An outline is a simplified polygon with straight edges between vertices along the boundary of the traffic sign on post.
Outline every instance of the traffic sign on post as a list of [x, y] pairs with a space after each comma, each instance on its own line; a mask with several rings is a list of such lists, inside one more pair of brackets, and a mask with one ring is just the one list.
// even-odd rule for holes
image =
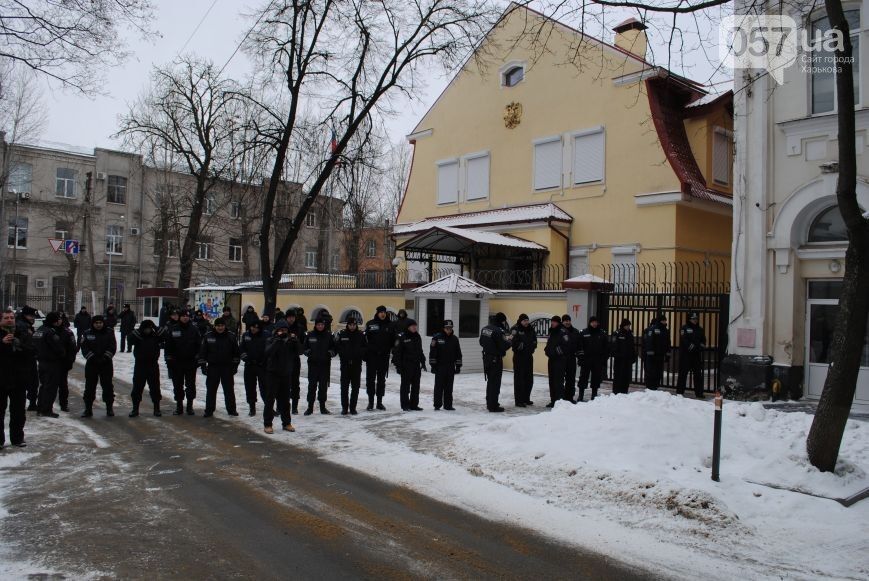
[[79, 240], [65, 240], [65, 254], [79, 255]]
[[57, 253], [63, 245], [64, 244], [64, 240], [63, 239], [59, 239], [49, 238], [49, 242], [54, 252]]

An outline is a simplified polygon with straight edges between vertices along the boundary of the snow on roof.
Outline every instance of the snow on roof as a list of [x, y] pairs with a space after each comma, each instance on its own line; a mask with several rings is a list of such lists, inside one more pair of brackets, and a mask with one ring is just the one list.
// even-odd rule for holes
[[450, 274], [411, 291], [414, 293], [428, 294], [441, 293], [457, 293], [480, 294], [494, 294], [493, 291], [467, 278], [455, 273]]
[[[255, 281], [250, 281], [239, 283], [236, 287], [257, 287], [262, 286], [262, 280], [257, 280]], [[290, 274], [283, 274], [279, 284], [286, 284], [292, 282], [293, 279], [290, 277], [294, 276]]]
[[707, 94], [696, 100], [686, 105], [686, 108], [691, 108], [700, 107], [714, 102], [721, 98], [726, 96], [729, 92], [725, 92], [721, 93], [711, 93]]
[[580, 283], [584, 282], [589, 283], [610, 283], [606, 279], [596, 276], [592, 274], [583, 274], [566, 280], [565, 282], [573, 282]]
[[493, 232], [489, 232], [466, 228], [457, 228], [438, 225], [436, 228], [451, 234], [462, 237], [477, 243], [540, 250], [546, 250], [545, 247], [537, 243], [513, 236]]
[[38, 148], [58, 151], [93, 157], [96, 155], [93, 147], [79, 146], [60, 142], [38, 139], [34, 139], [18, 144], [25, 147]]
[[456, 227], [461, 228], [471, 226], [482, 226], [509, 223], [516, 223], [552, 220], [567, 222], [572, 222], [572, 217], [553, 203], [546, 203], [459, 214], [427, 218], [414, 223], [402, 224], [396, 224], [393, 230], [394, 234], [398, 235], [415, 233], [427, 230], [434, 226]]

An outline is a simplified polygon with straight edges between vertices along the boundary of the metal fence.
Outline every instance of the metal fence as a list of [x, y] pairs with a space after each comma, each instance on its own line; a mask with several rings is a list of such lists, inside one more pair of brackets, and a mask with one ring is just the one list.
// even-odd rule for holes
[[[662, 386], [673, 388], [677, 386], [679, 364], [679, 330], [687, 321], [690, 312], [698, 312], [699, 322], [705, 333], [707, 346], [702, 354], [704, 371], [704, 391], [714, 391], [719, 384], [720, 374], [720, 363], [726, 352], [727, 344], [727, 326], [729, 319], [729, 294], [720, 293], [704, 294], [660, 293], [601, 293], [598, 297], [598, 317], [604, 327], [610, 332], [617, 329], [623, 319], [631, 320], [636, 340], [637, 352], [641, 353], [640, 344], [642, 333], [651, 323], [654, 317], [662, 314], [667, 317], [673, 346], [662, 380]], [[640, 384], [644, 382], [643, 360], [639, 359], [633, 370], [632, 382]], [[612, 377], [612, 359], [608, 363], [608, 376]]]
[[728, 293], [730, 289], [728, 262], [720, 259], [713, 260], [673, 262], [626, 264], [613, 264], [595, 265], [591, 273], [613, 284], [615, 292], [632, 293], [698, 293], [702, 294], [721, 293]]
[[[54, 296], [50, 294], [43, 295], [30, 295], [19, 297], [17, 301], [12, 301], [2, 304], [4, 308], [10, 306], [16, 310], [26, 305], [39, 310], [43, 315], [52, 311], [64, 311], [71, 317], [79, 310], [74, 300], [66, 300], [61, 296]], [[112, 302], [119, 313], [124, 304], [130, 304], [132, 309], [140, 316], [142, 311], [144, 298], [122, 298], [118, 303]], [[85, 305], [91, 313], [103, 313], [107, 305], [104, 297], [98, 297], [95, 307], [86, 297]]]

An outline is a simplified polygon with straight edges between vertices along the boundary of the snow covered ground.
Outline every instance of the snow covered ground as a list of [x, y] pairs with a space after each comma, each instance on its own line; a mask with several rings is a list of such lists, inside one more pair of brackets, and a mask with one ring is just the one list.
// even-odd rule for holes
[[[423, 374], [421, 402], [424, 412], [402, 413], [398, 401], [398, 375], [391, 374], [387, 381], [386, 412], [367, 412], [363, 385], [358, 416], [340, 416], [337, 361], [333, 365], [328, 407], [334, 415], [294, 416], [295, 435], [277, 430], [273, 437], [289, 446], [312, 449], [323, 457], [484, 515], [540, 531], [557, 539], [678, 578], [828, 578], [869, 579], [869, 498], [847, 509], [832, 500], [762, 486], [769, 483], [823, 496], [847, 497], [869, 486], [869, 423], [849, 422], [836, 474], [821, 474], [808, 464], [804, 443], [812, 416], [768, 410], [758, 403], [725, 402], [721, 483], [710, 480], [713, 404], [656, 392], [637, 391], [626, 396], [605, 395], [594, 402], [575, 405], [560, 402], [553, 411], [542, 408], [549, 398], [545, 378], [535, 377], [534, 407], [523, 409], [512, 407], [512, 373], [504, 372], [501, 401], [508, 412], [494, 415], [485, 411], [484, 380], [481, 374], [458, 375], [455, 388], [456, 412], [432, 410], [433, 375]], [[240, 418], [226, 417], [220, 392], [215, 420], [241, 423], [263, 436], [261, 417], [247, 418], [241, 368], [235, 380]], [[132, 354], [117, 354], [115, 376], [129, 381], [132, 373]], [[196, 421], [203, 421], [204, 377], [199, 374]], [[163, 369], [164, 411], [171, 411], [171, 386]], [[150, 414], [150, 403], [146, 394], [141, 413]], [[125, 408], [118, 406], [119, 420], [127, 421]]]

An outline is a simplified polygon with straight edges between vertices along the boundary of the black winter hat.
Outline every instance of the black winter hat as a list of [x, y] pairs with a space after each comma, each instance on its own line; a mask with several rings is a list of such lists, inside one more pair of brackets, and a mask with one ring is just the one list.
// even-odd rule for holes
[[507, 319], [506, 315], [502, 312], [498, 312], [496, 315], [496, 319], [498, 322], [502, 322], [502, 323], [507, 321]]
[[352, 324], [356, 325], [357, 323], [356, 318], [351, 316], [348, 316], [345, 322], [348, 325]]
[[262, 321], [258, 318], [250, 322], [249, 327], [256, 327], [261, 329], [262, 327]]
[[38, 314], [37, 310], [27, 305], [26, 305], [21, 309], [21, 313], [22, 315], [31, 316], [37, 316]]
[[521, 314], [520, 314], [517, 320], [517, 324], [521, 323], [524, 320], [530, 320], [528, 315], [524, 313], [523, 313]]
[[620, 328], [623, 328], [627, 326], [631, 326], [632, 324], [630, 320], [626, 318], [625, 318], [621, 321], [620, 326]]
[[387, 312], [387, 308], [385, 306], [381, 305], [377, 307], [376, 308], [376, 313], [385, 312]]
[[557, 322], [560, 324], [562, 321], [561, 317], [557, 316], [559, 315], [555, 315], [551, 317], [550, 321], [553, 322]]
[[292, 317], [296, 318], [295, 317], [297, 316], [297, 312], [295, 308], [288, 308], [285, 312], [285, 318]]
[[59, 312], [49, 312], [46, 316], [44, 321], [46, 325], [52, 326], [57, 323], [61, 321], [61, 316]]
[[443, 324], [444, 329], [445, 328], [450, 327], [448, 328], [452, 328], [454, 327], [453, 322], [452, 320], [445, 320]]
[[598, 318], [595, 316], [591, 316], [588, 321], [589, 325], [590, 324], [593, 322], [598, 322]]
[[139, 328], [142, 329], [150, 328], [152, 329], [156, 328], [156, 326], [153, 321], [149, 319], [145, 319], [140, 323]]
[[289, 329], [289, 325], [288, 324], [285, 320], [280, 320], [275, 326], [275, 330], [282, 329]]
[[101, 322], [105, 323], [105, 319], [103, 315], [97, 315], [93, 316], [91, 321], [92, 323]]
[[407, 325], [407, 329], [408, 328], [412, 326], [416, 326], [417, 324], [417, 323], [414, 319], [408, 318], [406, 321]]
[[179, 312], [179, 316], [185, 316], [189, 318], [193, 317], [192, 316], [192, 313], [187, 309], [183, 309]]
[[561, 316], [561, 320], [562, 322], [571, 321], [572, 323], [572, 319], [569, 314], [565, 314]]
[[214, 320], [213, 325], [216, 326], [221, 325], [225, 326], [226, 322], [224, 318], [223, 317], [219, 317]]
[[130, 304], [125, 304], [124, 303], [123, 308], [127, 309], [131, 309]]
[[689, 315], [688, 319], [691, 320], [699, 319], [699, 314], [696, 312], [690, 312]]

